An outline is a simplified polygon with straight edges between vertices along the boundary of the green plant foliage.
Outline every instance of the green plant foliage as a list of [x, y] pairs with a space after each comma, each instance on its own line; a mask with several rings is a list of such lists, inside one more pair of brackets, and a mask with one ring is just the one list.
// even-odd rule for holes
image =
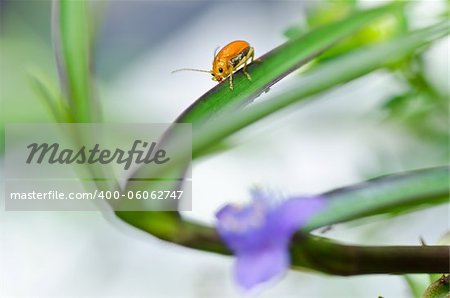
[[194, 135], [193, 150], [194, 156], [218, 141], [264, 117], [269, 115], [287, 106], [344, 83], [357, 78], [377, 69], [385, 67], [416, 51], [416, 49], [448, 34], [449, 26], [447, 21], [431, 27], [404, 35], [388, 42], [372, 47], [361, 49], [350, 54], [323, 64], [315, 70], [301, 77], [294, 88], [287, 90], [276, 97], [254, 105], [232, 116], [223, 116], [217, 119], [207, 127], [199, 128]]
[[60, 82], [67, 98], [72, 112], [72, 116], [75, 122], [90, 122], [95, 119], [91, 80], [91, 35], [87, 4], [85, 0], [74, 1], [66, 0], [56, 1], [57, 8], [54, 11], [54, 21], [56, 22], [53, 29], [55, 34], [59, 39], [56, 40], [57, 58], [59, 68]]
[[404, 175], [397, 175], [382, 177], [372, 180], [367, 181], [361, 184], [343, 188], [342, 190], [335, 190], [324, 194], [329, 200], [328, 209], [313, 218], [307, 227], [312, 229], [330, 224], [356, 219], [368, 216], [390, 213], [398, 213], [417, 209], [419, 206], [428, 205], [430, 206], [448, 202], [450, 194], [450, 187], [448, 183], [450, 178], [449, 171], [449, 167], [447, 167], [410, 172]]
[[[447, 34], [449, 29], [447, 23], [442, 23], [431, 27], [404, 35], [375, 47], [365, 48], [346, 56], [328, 62], [299, 79], [297, 86], [276, 97], [263, 103], [254, 105], [232, 116], [228, 115], [220, 117], [209, 123], [208, 127], [200, 127], [195, 130], [193, 148], [194, 156], [201, 154], [206, 149], [246, 126], [291, 104], [359, 77], [372, 71], [390, 64], [405, 56], [415, 52], [418, 47], [429, 44], [430, 42]], [[443, 168], [419, 174], [415, 173], [402, 179], [391, 177], [381, 183], [368, 184], [361, 188], [357, 187], [355, 191], [346, 191], [327, 194], [333, 197], [333, 202], [324, 214], [320, 215], [311, 222], [310, 229], [338, 222], [355, 219], [370, 215], [381, 214], [386, 212], [411, 210], [424, 203], [436, 204], [444, 202], [448, 197], [448, 168]], [[139, 222], [147, 221], [152, 221], [152, 213], [140, 214], [136, 212], [122, 212], [118, 215], [132, 225], [139, 217]], [[188, 159], [180, 151], [180, 156], [172, 158], [183, 160]]]
[[421, 298], [423, 293], [427, 286], [428, 285], [424, 284], [423, 277], [425, 276], [421, 275], [418, 275], [408, 274], [403, 276], [408, 285], [411, 292], [413, 298]]
[[442, 276], [431, 284], [423, 294], [422, 298], [446, 298], [450, 297], [450, 286], [449, 275], [442, 275]]
[[[399, 9], [392, 12], [381, 17], [367, 25], [363, 26], [350, 36], [345, 38], [338, 44], [316, 59], [315, 60], [316, 63], [336, 58], [343, 54], [346, 54], [361, 47], [389, 40], [398, 35], [407, 31], [407, 20], [404, 9]], [[347, 18], [359, 10], [357, 1], [327, 1], [327, 5], [313, 5], [311, 8], [307, 9], [306, 20], [305, 24], [291, 27], [284, 34], [289, 38], [294, 38], [310, 30]]]
[[[380, 215], [390, 212], [390, 207], [399, 208], [403, 211], [414, 210], [418, 205], [427, 204], [432, 205], [448, 200], [449, 191], [447, 182], [450, 177], [448, 167], [428, 169], [412, 173], [406, 173], [377, 178], [361, 184], [341, 188], [323, 194], [331, 204], [323, 213], [317, 215], [302, 231], [307, 232], [322, 225], [360, 218], [367, 215]], [[292, 244], [292, 263], [295, 269], [299, 266], [335, 274], [348, 275], [370, 273], [383, 273], [395, 272], [397, 264], [409, 264], [413, 267], [401, 272], [406, 273], [410, 270], [418, 272], [414, 267], [413, 259], [417, 253], [428, 258], [438, 253], [446, 255], [449, 251], [442, 247], [404, 247], [404, 253], [398, 254], [399, 247], [367, 247], [353, 246], [349, 247], [320, 237], [308, 237]], [[183, 220], [174, 212], [116, 212], [119, 218], [132, 225], [161, 239], [196, 249], [223, 254], [230, 254], [229, 250], [223, 244], [213, 228]], [[409, 195], [403, 198], [397, 190], [405, 190]], [[371, 262], [387, 258], [389, 263]], [[425, 187], [416, 186], [417, 183]], [[354, 209], [351, 204], [356, 204]]]
[[[230, 90], [227, 82], [217, 85], [188, 108], [176, 121], [192, 123], [194, 127], [193, 152], [194, 158], [224, 148], [217, 145], [224, 144], [228, 136], [286, 107], [331, 89], [381, 68], [392, 67], [407, 57], [415, 56], [418, 50], [426, 47], [432, 42], [448, 34], [449, 23], [445, 22], [420, 30], [391, 35], [387, 38], [373, 35], [368, 28], [363, 37], [369, 36], [370, 46], [347, 51], [318, 65], [298, 78], [296, 86], [262, 102], [240, 109], [285, 76], [324, 52], [346, 37], [355, 36], [360, 40], [359, 32], [375, 21], [387, 15], [394, 15], [404, 8], [404, 3], [395, 3], [364, 11], [353, 10], [354, 1], [348, 1], [352, 7], [350, 16], [326, 25], [321, 24], [303, 35], [294, 37], [289, 41], [261, 57], [260, 61], [247, 67], [254, 80], [249, 81], [240, 70], [234, 77], [234, 91]], [[320, 227], [374, 215], [389, 214], [413, 210], [425, 204], [433, 205], [448, 201], [449, 193], [449, 167], [436, 168], [383, 177], [323, 194], [328, 200], [327, 208], [315, 216], [302, 232], [307, 232]], [[88, 122], [97, 119], [98, 111], [93, 95], [90, 75], [91, 55], [91, 41], [86, 1], [59, 0], [54, 12], [57, 43], [60, 78], [73, 122]], [[370, 262], [379, 259], [391, 260], [396, 248], [365, 248], [346, 247], [327, 240], [311, 239], [305, 243], [295, 242], [293, 246], [293, 264], [333, 273], [342, 274], [382, 273], [384, 264], [389, 272], [402, 273], [406, 271], [395, 271], [396, 263]], [[126, 222], [164, 240], [198, 249], [223, 253], [229, 253], [212, 228], [184, 220], [178, 212], [116, 212], [117, 216]], [[181, 150], [172, 159], [183, 167], [190, 156]], [[307, 255], [318, 254], [326, 259], [329, 264], [311, 262]], [[53, 97], [38, 80], [36, 86], [46, 99]], [[443, 248], [430, 249], [424, 247], [426, 257], [439, 252], [439, 262]], [[422, 247], [414, 247], [405, 249], [413, 257]], [[54, 114], [58, 114], [56, 106], [49, 100], [48, 105]], [[171, 138], [169, 130], [167, 140], [176, 145], [176, 137]], [[411, 272], [423, 272], [423, 266]], [[361, 259], [353, 258], [359, 250]], [[348, 265], [350, 261], [354, 262], [352, 267]], [[302, 255], [302, 244], [305, 248]], [[398, 264], [406, 264], [400, 260]], [[401, 270], [409, 270], [409, 266]]]
[[350, 35], [362, 27], [387, 14], [394, 13], [402, 8], [402, 4], [395, 3], [365, 11], [358, 12], [345, 19], [319, 27], [301, 36], [295, 38], [282, 45], [270, 52], [260, 58], [261, 62], [257, 62], [253, 63], [247, 68], [252, 77], [250, 82], [240, 70], [233, 76], [234, 90], [230, 90], [226, 81], [220, 84], [201, 97], [178, 118], [176, 122], [189, 122], [193, 123], [194, 127], [213, 117], [219, 113], [223, 113], [224, 109], [228, 107], [239, 107], [248, 103], [285, 76], [303, 65], [326, 50], [334, 45], [343, 38]]

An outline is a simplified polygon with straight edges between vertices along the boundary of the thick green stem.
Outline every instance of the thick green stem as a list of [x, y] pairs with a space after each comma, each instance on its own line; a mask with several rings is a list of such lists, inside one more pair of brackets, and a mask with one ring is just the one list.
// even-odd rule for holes
[[292, 248], [293, 265], [305, 266], [320, 271], [331, 274], [338, 275], [381, 274], [430, 273], [444, 273], [449, 272], [450, 256], [450, 246], [367, 246], [345, 245], [341, 244], [319, 237], [307, 237], [302, 240], [298, 234], [294, 238], [294, 244]]
[[[450, 255], [450, 246], [361, 246], [341, 244], [318, 236], [295, 234], [291, 246], [292, 269], [300, 267], [335, 275], [388, 274], [423, 273], [449, 273]], [[117, 212], [118, 216], [125, 221], [134, 220], [133, 225], [140, 229], [149, 232], [162, 240], [190, 248], [227, 255], [231, 254], [230, 250], [224, 245], [216, 231], [212, 228], [184, 221], [173, 212], [165, 212], [165, 223], [160, 226], [150, 225], [143, 215], [139, 220], [134, 215], [133, 219], [126, 217], [133, 214], [138, 215], [146, 212]], [[176, 224], [176, 228], [167, 229], [172, 224]], [[160, 215], [164, 213], [153, 213]]]
[[[302, 267], [337, 275], [351, 275], [380, 273], [389, 274], [412, 273], [444, 273], [449, 271], [450, 255], [450, 246], [387, 246], [375, 247], [348, 245], [338, 243], [321, 237], [313, 236], [302, 237], [297, 233], [292, 242], [291, 249], [292, 263], [293, 267]], [[334, 224], [360, 218], [365, 216], [383, 214], [395, 210], [399, 212], [414, 209], [423, 204], [435, 204], [441, 202], [448, 202], [449, 194], [449, 167], [445, 167], [426, 169], [376, 178], [363, 183], [328, 192], [324, 194], [330, 208], [316, 215], [309, 224], [303, 227], [303, 233], [330, 224]], [[120, 211], [115, 214], [126, 222], [162, 240], [194, 249], [223, 254], [232, 254], [222, 242], [215, 229], [195, 223], [186, 221], [176, 212], [158, 212]], [[345, 201], [350, 202], [353, 208], [345, 208]]]

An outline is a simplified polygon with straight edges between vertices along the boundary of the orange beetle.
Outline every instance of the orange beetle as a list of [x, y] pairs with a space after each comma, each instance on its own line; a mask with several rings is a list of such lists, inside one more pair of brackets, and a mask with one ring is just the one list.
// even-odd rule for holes
[[254, 50], [247, 41], [238, 40], [230, 43], [223, 47], [214, 57], [211, 71], [196, 69], [185, 68], [176, 70], [171, 73], [185, 70], [205, 72], [209, 73], [213, 76], [212, 79], [220, 83], [221, 82], [229, 77], [230, 90], [233, 90], [233, 86], [232, 79], [233, 74], [239, 67], [243, 66], [243, 71], [249, 80], [251, 80], [251, 76], [246, 72], [246, 67], [249, 59], [252, 64], [254, 57]]

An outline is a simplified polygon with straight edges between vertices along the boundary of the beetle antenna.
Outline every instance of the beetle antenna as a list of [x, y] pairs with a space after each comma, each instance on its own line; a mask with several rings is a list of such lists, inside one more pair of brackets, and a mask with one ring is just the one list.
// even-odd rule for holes
[[182, 69], [178, 69], [171, 72], [172, 74], [176, 72], [183, 71], [195, 71], [202, 72], [211, 73], [211, 71], [203, 70], [199, 69], [185, 68], [180, 68]]

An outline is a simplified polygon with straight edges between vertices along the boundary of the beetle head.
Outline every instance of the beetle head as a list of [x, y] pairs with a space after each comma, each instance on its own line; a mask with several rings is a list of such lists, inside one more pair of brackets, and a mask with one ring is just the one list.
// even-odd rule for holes
[[227, 63], [226, 63], [222, 61], [215, 61], [215, 62], [213, 65], [211, 73], [213, 77], [212, 76], [212, 80], [219, 82], [220, 82], [229, 75], [229, 71]]

